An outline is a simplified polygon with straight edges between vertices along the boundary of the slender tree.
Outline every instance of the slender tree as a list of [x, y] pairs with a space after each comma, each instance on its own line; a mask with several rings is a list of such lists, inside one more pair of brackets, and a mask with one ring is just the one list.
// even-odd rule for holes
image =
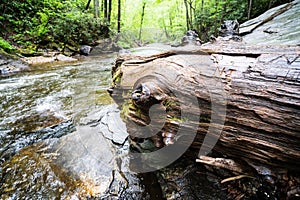
[[184, 2], [186, 10], [186, 22], [187, 30], [191, 29], [190, 28], [189, 19], [189, 10], [187, 0], [184, 0]]
[[85, 9], [87, 10], [89, 8], [91, 0], [88, 0], [88, 2]]
[[119, 33], [120, 33], [121, 23], [121, 0], [118, 0], [118, 24], [117, 22], [118, 26], [117, 28], [118, 32]]
[[193, 25], [193, 17], [194, 15], [193, 14], [195, 10], [194, 9], [193, 4], [193, 0], [189, 0], [188, 3], [190, 12], [189, 15], [190, 13], [189, 19], [189, 21], [190, 29], [194, 28], [192, 27]]
[[99, 16], [99, 0], [94, 0], [94, 14], [95, 18], [98, 18]]
[[271, 0], [269, 2], [268, 8], [269, 10], [272, 6], [273, 1]]
[[101, 3], [101, 12], [104, 13], [104, 0], [102, 0]]
[[145, 10], [146, 3], [144, 0], [142, 7], [141, 21], [140, 26], [139, 36], [139, 40], [141, 40], [142, 31], [142, 27], [144, 18]]
[[103, 3], [104, 9], [104, 18], [106, 18], [107, 20], [108, 16], [108, 7], [107, 0], [102, 0], [105, 2]]
[[249, 0], [248, 11], [248, 19], [252, 18], [251, 17], [251, 13], [252, 9], [253, 0]]
[[111, 18], [112, 6], [112, 0], [109, 0], [108, 5], [108, 22], [110, 23], [111, 22]]

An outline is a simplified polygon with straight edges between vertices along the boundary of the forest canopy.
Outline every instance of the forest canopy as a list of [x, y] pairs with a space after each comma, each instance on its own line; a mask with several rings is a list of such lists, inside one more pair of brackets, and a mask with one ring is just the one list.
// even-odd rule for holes
[[14, 46], [33, 50], [37, 50], [41, 48], [64, 49], [66, 46], [77, 47], [82, 44], [93, 44], [100, 38], [117, 36], [121, 45], [125, 47], [130, 47], [131, 43], [139, 41], [139, 44], [154, 42], [170, 42], [178, 40], [189, 29], [194, 29], [200, 33], [200, 40], [207, 41], [212, 34], [216, 35], [219, 27], [223, 20], [236, 19], [241, 23], [249, 19], [257, 16], [270, 8], [291, 1], [289, 0], [262, 0], [258, 1], [250, 0], [152, 0], [40, 0], [21, 0], [9, 1], [7, 0], [0, 3], [0, 9], [2, 13], [0, 17], [0, 47], [9, 52], [15, 50]]

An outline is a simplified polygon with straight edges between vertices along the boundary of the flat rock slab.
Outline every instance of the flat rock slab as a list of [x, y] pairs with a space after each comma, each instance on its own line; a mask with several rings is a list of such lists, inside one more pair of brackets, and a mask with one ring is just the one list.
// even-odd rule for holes
[[300, 45], [300, 37], [299, 39], [300, 31], [300, 17], [300, 1], [298, 0], [293, 1], [293, 2], [276, 7], [270, 10], [256, 18], [248, 21], [242, 24], [240, 28], [240, 34], [245, 35], [243, 39], [245, 43], [255, 45], [273, 45], [271, 46], [280, 45]]
[[[129, 163], [127, 154], [129, 149], [129, 145], [126, 141], [127, 136], [126, 127], [121, 120], [119, 116], [119, 111], [115, 105], [110, 105], [97, 112], [93, 111], [91, 115], [81, 124], [76, 126], [76, 131], [58, 139], [49, 139], [25, 148], [17, 154], [10, 160], [3, 164], [2, 177], [2, 186], [3, 190], [2, 194], [0, 193], [1, 198], [33, 198], [37, 199], [42, 197], [63, 199], [67, 198], [76, 199], [92, 197], [116, 199], [121, 198], [131, 199], [125, 195], [139, 197], [143, 191], [136, 175], [128, 170], [127, 165]], [[109, 129], [109, 136], [104, 134]], [[124, 145], [116, 145], [113, 143], [119, 143]], [[115, 131], [118, 136], [113, 136]]]
[[70, 62], [74, 62], [78, 61], [77, 59], [60, 54], [57, 55], [49, 57], [42, 56], [30, 57], [26, 57], [21, 59], [26, 63], [30, 65], [37, 65], [42, 64], [55, 62], [58, 63]]

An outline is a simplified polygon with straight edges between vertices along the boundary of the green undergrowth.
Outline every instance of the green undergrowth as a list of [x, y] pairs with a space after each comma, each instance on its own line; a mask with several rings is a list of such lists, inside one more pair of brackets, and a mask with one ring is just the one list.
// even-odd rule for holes
[[17, 49], [7, 41], [5, 40], [1, 37], [0, 38], [0, 49], [1, 49], [7, 53], [12, 53]]
[[36, 0], [16, 0], [14, 1], [5, 1], [0, 3], [0, 10], [2, 11], [0, 19], [0, 37], [2, 37], [0, 41], [1, 48], [8, 52], [12, 52], [14, 50], [13, 46], [20, 48], [25, 49], [29, 52], [48, 48], [63, 51], [67, 45], [71, 46], [76, 49], [81, 44], [92, 44], [101, 37], [107, 37], [109, 32], [108, 24], [102, 18], [95, 18], [91, 10], [85, 10], [86, 1], [80, 0], [67, 0], [63, 1], [59, 0], [46, 0], [42, 1]]

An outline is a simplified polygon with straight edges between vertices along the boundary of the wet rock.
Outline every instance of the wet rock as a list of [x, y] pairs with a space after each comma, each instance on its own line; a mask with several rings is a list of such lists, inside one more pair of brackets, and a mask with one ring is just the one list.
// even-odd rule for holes
[[295, 0], [295, 1], [273, 8], [269, 10], [263, 14], [240, 25], [240, 32], [243, 36], [243, 40], [248, 44], [261, 45], [269, 45], [273, 46], [278, 45], [300, 45], [300, 26], [296, 25], [300, 23], [300, 18], [298, 17], [300, 13], [300, 0]]
[[[123, 144], [125, 141], [128, 135], [127, 131], [126, 130], [126, 126], [123, 121], [121, 121], [119, 112], [111, 112], [107, 114], [109, 115], [104, 116], [103, 121], [99, 126], [102, 131], [103, 131], [103, 135], [108, 139], [112, 140], [115, 143], [119, 144]], [[108, 119], [114, 121], [114, 123], [107, 123]]]
[[224, 21], [221, 25], [221, 28], [219, 32], [219, 36], [224, 37], [230, 36], [233, 35], [239, 35], [239, 24], [237, 20], [228, 20]]
[[[96, 113], [94, 110], [88, 118], [79, 122], [74, 132], [58, 139], [49, 139], [35, 144], [24, 149], [3, 164], [1, 183], [3, 189], [0, 193], [0, 198], [32, 198], [37, 199], [46, 197], [51, 199], [56, 198], [63, 199], [67, 198], [72, 199], [88, 198], [117, 199], [143, 199], [144, 194], [144, 190], [141, 185], [139, 177], [130, 171], [128, 167], [129, 159], [127, 155], [130, 146], [126, 140], [126, 128], [118, 117], [119, 113], [115, 105], [110, 105]], [[111, 139], [104, 135], [104, 125], [107, 125]], [[117, 145], [114, 143], [123, 143], [123, 145]], [[119, 136], [114, 136], [115, 131]], [[119, 122], [116, 128], [116, 121]]]
[[48, 57], [43, 56], [29, 57], [22, 58], [23, 61], [30, 65], [36, 65], [50, 63], [56, 62], [59, 63], [64, 63], [73, 62], [77, 61], [77, 59], [63, 55], [64, 54], [55, 54], [54, 56]]
[[94, 56], [97, 55], [105, 53], [115, 52], [119, 52], [122, 48], [118, 45], [110, 38], [106, 38], [108, 39], [105, 39], [97, 41], [98, 45], [96, 45], [93, 49], [93, 50], [90, 55]]
[[182, 157], [176, 162], [166, 168], [156, 172], [161, 189], [163, 194], [166, 199], [185, 199], [189, 200], [202, 199], [212, 200], [219, 199], [227, 199], [227, 195], [226, 192], [221, 190], [221, 185], [219, 184], [217, 179], [212, 179], [210, 174], [208, 174], [206, 169], [202, 166], [195, 163], [188, 157], [191, 156], [187, 154]]
[[92, 50], [92, 47], [87, 45], [82, 45], [80, 48], [80, 54], [83, 55], [88, 56]]
[[181, 45], [179, 46], [194, 45], [201, 45], [201, 39], [200, 41], [198, 33], [194, 30], [190, 30], [188, 31], [187, 31], [186, 35], [182, 38]]
[[[49, 138], [57, 138], [61, 137], [74, 130], [74, 127], [71, 121], [66, 121], [64, 122], [63, 122], [58, 125], [50, 126], [34, 132], [30, 131], [26, 131], [22, 130], [4, 133], [0, 134], [1, 141], [0, 146], [0, 166], [4, 161], [8, 160], [19, 151], [25, 147]], [[0, 175], [1, 173], [1, 166], [0, 168]]]
[[218, 37], [214, 37], [213, 34], [210, 38], [210, 42], [215, 43], [220, 43], [230, 41], [241, 42], [242, 40], [242, 39], [239, 35], [239, 24], [237, 20], [227, 20], [222, 23], [219, 31], [219, 35]]
[[131, 54], [131, 51], [127, 49], [121, 49], [120, 51], [119, 49], [118, 56], [122, 56]]
[[0, 53], [0, 75], [3, 75], [11, 73], [18, 72], [27, 68], [28, 68], [28, 65], [20, 60], [15, 59], [9, 56], [10, 55], [5, 55]]

